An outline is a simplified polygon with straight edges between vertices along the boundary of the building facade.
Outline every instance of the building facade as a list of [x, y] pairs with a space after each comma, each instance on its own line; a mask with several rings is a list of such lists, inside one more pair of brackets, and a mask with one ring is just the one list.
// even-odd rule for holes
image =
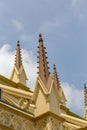
[[36, 82], [34, 91], [31, 91], [26, 82], [28, 78], [27, 77], [22, 61], [20, 43], [18, 40], [17, 45], [14, 67], [10, 78], [10, 79], [7, 78], [1, 75], [0, 76], [0, 130], [83, 130], [81, 129], [87, 130], [87, 88], [85, 84], [84, 90], [85, 100], [85, 104], [84, 117], [80, 117], [80, 116], [70, 111], [68, 107], [66, 105], [67, 100], [64, 93], [59, 81], [56, 67], [54, 64], [53, 71], [54, 71], [53, 75], [50, 74], [49, 69], [47, 58], [47, 54], [46, 49], [44, 45], [42, 36], [43, 35], [39, 34], [38, 47], [38, 74]]

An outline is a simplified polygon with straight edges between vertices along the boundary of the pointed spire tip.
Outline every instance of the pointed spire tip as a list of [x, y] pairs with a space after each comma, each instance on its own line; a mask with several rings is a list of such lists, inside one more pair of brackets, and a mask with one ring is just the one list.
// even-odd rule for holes
[[20, 46], [20, 41], [18, 39], [17, 44], [17, 46]]
[[39, 48], [38, 52], [39, 54], [37, 58], [40, 59], [38, 61], [39, 65], [38, 69], [39, 67], [39, 73], [38, 73], [41, 79], [45, 85], [46, 85], [46, 84], [48, 80], [49, 74], [50, 76], [49, 72], [49, 68], [46, 54], [48, 53], [45, 51], [46, 47], [44, 47], [43, 38], [42, 39], [42, 35], [40, 32], [39, 37], [38, 43], [39, 42], [38, 50]]
[[19, 70], [22, 64], [21, 49], [20, 46], [20, 41], [18, 39], [17, 44], [17, 45], [15, 57], [15, 65], [18, 70]]
[[86, 83], [84, 83], [84, 89], [86, 89]]
[[53, 68], [56, 69], [56, 65], [54, 63]]
[[39, 33], [39, 37], [42, 37], [42, 35], [43, 34]]
[[39, 35], [39, 42], [43, 42], [42, 34], [40, 32]]
[[53, 72], [54, 77], [54, 81], [57, 88], [59, 89], [60, 87], [60, 83], [56, 69], [56, 65], [54, 63], [53, 67], [54, 66], [53, 70], [54, 68], [54, 74]]

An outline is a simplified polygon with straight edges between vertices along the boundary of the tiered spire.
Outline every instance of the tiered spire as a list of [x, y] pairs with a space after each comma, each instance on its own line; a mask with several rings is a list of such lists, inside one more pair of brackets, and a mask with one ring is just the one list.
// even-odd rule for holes
[[84, 85], [84, 99], [85, 107], [87, 107], [87, 88], [85, 83]]
[[16, 53], [15, 57], [16, 55], [15, 60], [15, 65], [18, 70], [19, 70], [22, 65], [21, 50], [20, 47], [20, 42], [18, 40], [17, 44]]
[[21, 50], [20, 46], [20, 42], [18, 40], [17, 45], [15, 58], [15, 62], [14, 66], [11, 76], [11, 78], [9, 78], [13, 81], [17, 83], [20, 83], [26, 85], [26, 83], [27, 77], [22, 63]]
[[49, 74], [49, 69], [47, 59], [47, 55], [46, 57], [47, 52], [45, 51], [46, 47], [44, 47], [43, 41], [42, 34], [39, 34], [39, 42], [38, 40], [39, 44], [39, 47], [38, 45], [39, 51], [38, 50], [39, 56], [38, 57], [39, 61], [38, 62], [39, 64], [38, 69], [39, 67], [39, 72], [38, 73], [41, 79], [46, 86], [46, 84], [48, 79], [50, 72]]
[[55, 64], [54, 65], [54, 69], [53, 67], [54, 71], [54, 76], [53, 74], [54, 78], [54, 82], [57, 88], [59, 89], [60, 87], [60, 85], [58, 76]]

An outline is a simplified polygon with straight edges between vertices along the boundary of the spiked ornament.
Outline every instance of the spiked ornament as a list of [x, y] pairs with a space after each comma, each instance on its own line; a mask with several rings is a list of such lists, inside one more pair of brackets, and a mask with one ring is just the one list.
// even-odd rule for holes
[[57, 72], [55, 64], [54, 65], [54, 69], [53, 67], [54, 71], [54, 82], [57, 88], [59, 89], [60, 88], [60, 84]]
[[21, 50], [20, 47], [20, 42], [18, 40], [17, 45], [15, 58], [15, 65], [18, 70], [19, 70], [22, 65]]
[[46, 56], [47, 52], [45, 51], [46, 47], [44, 47], [42, 35], [40, 32], [39, 37], [39, 41], [38, 39], [39, 44], [38, 49], [39, 49], [38, 54], [39, 52], [39, 56], [36, 58], [40, 59], [38, 61], [39, 64], [38, 69], [39, 67], [39, 72], [38, 73], [44, 84], [46, 85], [48, 79], [50, 72], [49, 74], [49, 69], [47, 59], [49, 57]]
[[87, 107], [87, 88], [85, 83], [84, 85], [84, 99], [85, 107]]

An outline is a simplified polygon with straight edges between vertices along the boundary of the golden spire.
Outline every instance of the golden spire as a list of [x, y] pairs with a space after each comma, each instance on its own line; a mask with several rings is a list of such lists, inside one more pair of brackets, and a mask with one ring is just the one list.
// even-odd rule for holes
[[39, 35], [39, 41], [38, 39], [39, 44], [38, 49], [39, 47], [39, 52], [38, 50], [39, 56], [38, 57], [39, 61], [38, 62], [39, 64], [38, 69], [39, 67], [39, 72], [38, 73], [41, 79], [46, 86], [46, 84], [48, 79], [50, 72], [49, 74], [49, 69], [46, 55], [48, 53], [45, 51], [46, 47], [44, 47], [42, 35], [40, 33]]
[[16, 53], [15, 57], [16, 55], [15, 60], [15, 65], [18, 70], [19, 70], [22, 65], [21, 50], [20, 47], [20, 42], [18, 40], [17, 44]]
[[22, 62], [21, 53], [20, 43], [18, 40], [17, 45], [15, 58], [15, 62], [14, 66], [10, 79], [15, 82], [18, 83], [22, 83], [20, 84], [26, 85], [26, 80], [28, 79], [25, 72]]
[[54, 82], [57, 88], [58, 88], [59, 90], [60, 86], [58, 75], [57, 73], [55, 63], [54, 65], [54, 69], [53, 67], [54, 71], [54, 76], [53, 74], [54, 78]]
[[87, 107], [87, 88], [85, 83], [84, 85], [84, 99], [85, 107]]

